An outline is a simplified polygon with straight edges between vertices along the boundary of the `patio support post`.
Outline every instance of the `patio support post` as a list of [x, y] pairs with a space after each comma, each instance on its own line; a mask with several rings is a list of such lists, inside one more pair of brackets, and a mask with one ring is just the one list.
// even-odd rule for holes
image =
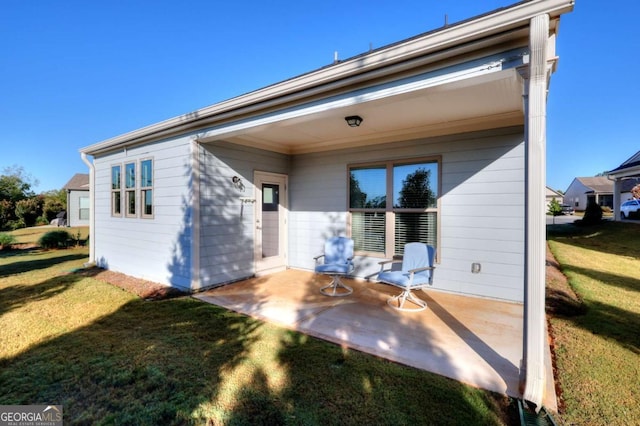
[[614, 221], [621, 221], [621, 214], [620, 210], [621, 200], [622, 180], [619, 178], [614, 178], [613, 201], [613, 205]]
[[547, 62], [549, 35], [549, 16], [545, 14], [532, 17], [530, 24], [530, 54], [529, 75], [526, 105], [525, 129], [526, 157], [526, 223], [525, 227], [526, 257], [524, 332], [523, 364], [525, 381], [524, 385], [523, 398], [535, 404], [539, 410], [544, 396], [545, 382], [545, 346], [546, 342], [545, 293], [546, 228], [545, 211], [546, 165], [546, 106], [549, 68]]

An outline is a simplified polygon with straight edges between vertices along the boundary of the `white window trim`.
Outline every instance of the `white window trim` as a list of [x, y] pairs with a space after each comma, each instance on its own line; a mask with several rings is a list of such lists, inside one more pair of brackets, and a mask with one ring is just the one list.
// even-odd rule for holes
[[[140, 174], [138, 187], [139, 185], [140, 214], [140, 217], [144, 219], [153, 219], [155, 214], [155, 163], [153, 157], [148, 157], [140, 159], [139, 164], [139, 168]], [[151, 165], [151, 186], [145, 187], [142, 186], [143, 181], [142, 176], [142, 172], [143, 170], [142, 163], [146, 161], [150, 161]], [[152, 214], [145, 214], [145, 194], [147, 190], [151, 190], [151, 208]]]
[[[138, 165], [137, 161], [132, 161], [124, 163], [124, 172], [123, 176], [124, 182], [123, 188], [124, 194], [124, 206], [125, 210], [124, 213], [125, 217], [130, 218], [134, 218], [138, 217], [138, 198], [137, 193], [138, 179], [137, 173]], [[127, 166], [131, 165], [132, 163], [134, 167], [134, 187], [127, 187]], [[134, 213], [130, 213], [129, 208], [129, 193], [133, 193], [134, 201]]]
[[[123, 217], [123, 172], [123, 164], [112, 164], [110, 167], [110, 179], [109, 183], [110, 189], [110, 209], [112, 217]], [[118, 166], [120, 170], [119, 189], [113, 189], [113, 169]], [[120, 197], [119, 208], [119, 212], [116, 212], [115, 209], [116, 204], [114, 201], [116, 193], [119, 193]]]
[[[423, 213], [436, 212], [436, 235], [437, 247], [441, 246], [440, 242], [441, 236], [441, 202], [440, 202], [442, 191], [442, 156], [432, 156], [412, 158], [405, 158], [390, 160], [348, 164], [347, 167], [347, 196], [346, 200], [347, 214], [347, 233], [350, 238], [352, 235], [352, 212], [385, 212], [385, 253], [372, 252], [366, 251], [355, 251], [357, 255], [381, 258], [391, 258], [395, 256], [395, 212], [418, 213]], [[406, 164], [427, 163], [432, 162], [437, 163], [438, 178], [437, 185], [436, 207], [421, 209], [398, 209], [393, 207], [393, 167], [399, 165]], [[386, 203], [386, 207], [381, 209], [350, 208], [350, 174], [352, 168], [370, 167], [383, 165], [386, 167], [386, 199], [391, 201]], [[439, 249], [436, 256], [436, 263], [440, 261]]]

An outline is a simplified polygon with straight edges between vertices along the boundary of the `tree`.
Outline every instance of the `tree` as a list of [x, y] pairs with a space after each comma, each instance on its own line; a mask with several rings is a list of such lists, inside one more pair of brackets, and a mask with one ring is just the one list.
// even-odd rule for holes
[[44, 197], [40, 196], [36, 196], [16, 202], [15, 213], [22, 225], [28, 227], [34, 226], [36, 223], [36, 219], [42, 215], [44, 201]]
[[363, 192], [360, 188], [359, 181], [355, 178], [353, 173], [350, 173], [350, 208], [361, 208], [365, 207], [366, 200], [367, 194]]
[[563, 214], [561, 204], [557, 201], [555, 197], [554, 197], [549, 204], [548, 210], [548, 214], [552, 215], [553, 217], [553, 224], [555, 224], [555, 217], [560, 215]]
[[18, 227], [24, 226], [18, 218], [16, 211], [17, 203], [35, 195], [31, 189], [31, 185], [38, 183], [20, 166], [15, 165], [3, 168], [3, 173], [0, 177], [0, 229], [14, 229]]
[[397, 207], [404, 208], [425, 208], [429, 206], [435, 205], [436, 199], [434, 191], [430, 187], [430, 177], [431, 171], [423, 168], [419, 168], [414, 172], [410, 174], [403, 180]]
[[44, 222], [49, 223], [55, 218], [58, 213], [66, 210], [66, 191], [63, 189], [59, 190], [53, 190], [45, 192], [41, 194], [44, 198], [43, 212], [42, 217]]
[[1, 176], [0, 174], [0, 200], [8, 200], [13, 203], [31, 197], [35, 195], [31, 189], [32, 184], [37, 185], [37, 180], [33, 179], [29, 174], [25, 172], [24, 168], [20, 166], [14, 165], [15, 166], [5, 167]]

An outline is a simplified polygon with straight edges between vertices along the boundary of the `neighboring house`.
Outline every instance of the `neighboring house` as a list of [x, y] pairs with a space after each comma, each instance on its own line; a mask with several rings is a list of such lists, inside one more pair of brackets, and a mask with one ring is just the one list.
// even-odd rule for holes
[[[90, 237], [90, 258], [102, 267], [193, 291], [290, 268], [313, 270], [313, 257], [321, 252], [325, 239], [334, 235], [352, 236], [356, 243], [356, 276], [362, 278], [378, 271], [378, 261], [401, 254], [404, 242], [420, 240], [437, 246], [437, 275], [433, 290], [506, 300], [524, 305], [524, 342], [513, 342], [523, 350], [521, 369], [523, 398], [540, 405], [544, 390], [546, 337], [545, 296], [545, 118], [550, 76], [557, 66], [555, 44], [560, 15], [573, 10], [573, 0], [538, 0], [524, 2], [404, 40], [229, 100], [80, 149], [82, 157], [90, 169], [94, 214]], [[472, 273], [472, 263], [482, 263], [481, 273]]]
[[603, 207], [608, 207], [613, 209], [613, 192], [614, 186], [613, 181], [604, 176], [596, 177], [581, 177], [575, 178], [565, 192], [563, 199], [563, 203], [572, 206], [577, 211], [584, 211], [591, 200], [597, 204]]
[[546, 209], [548, 212], [550, 204], [554, 198], [558, 203], [562, 204], [563, 202], [563, 194], [550, 188], [547, 185], [546, 190]]
[[615, 190], [613, 203], [614, 207], [614, 216], [615, 220], [621, 220], [620, 207], [621, 203], [631, 198], [632, 198], [631, 189], [636, 185], [640, 184], [640, 151], [639, 151], [616, 168], [608, 172], [608, 177], [614, 181]]
[[90, 197], [89, 174], [82, 174], [78, 173], [73, 176], [63, 188], [66, 192], [67, 196], [67, 226], [90, 226]]

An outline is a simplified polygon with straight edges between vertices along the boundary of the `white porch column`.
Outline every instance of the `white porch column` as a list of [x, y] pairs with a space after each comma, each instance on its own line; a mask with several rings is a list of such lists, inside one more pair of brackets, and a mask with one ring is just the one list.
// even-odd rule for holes
[[545, 347], [547, 340], [545, 309], [545, 271], [546, 249], [545, 193], [546, 181], [546, 106], [548, 82], [547, 52], [549, 35], [549, 16], [545, 14], [531, 18], [530, 29], [530, 57], [527, 104], [526, 111], [526, 228], [525, 232], [526, 246], [526, 261], [523, 365], [525, 376], [523, 398], [535, 404], [538, 409], [541, 407], [545, 388]]
[[196, 136], [191, 139], [191, 198], [189, 204], [191, 207], [191, 266], [191, 292], [200, 290], [201, 286], [200, 277], [200, 225], [201, 221], [200, 208], [200, 181], [201, 177], [200, 170], [201, 165], [200, 156], [200, 145]]
[[613, 205], [614, 221], [621, 221], [620, 209], [621, 201], [622, 180], [619, 178], [615, 178], [614, 182], [613, 197]]

